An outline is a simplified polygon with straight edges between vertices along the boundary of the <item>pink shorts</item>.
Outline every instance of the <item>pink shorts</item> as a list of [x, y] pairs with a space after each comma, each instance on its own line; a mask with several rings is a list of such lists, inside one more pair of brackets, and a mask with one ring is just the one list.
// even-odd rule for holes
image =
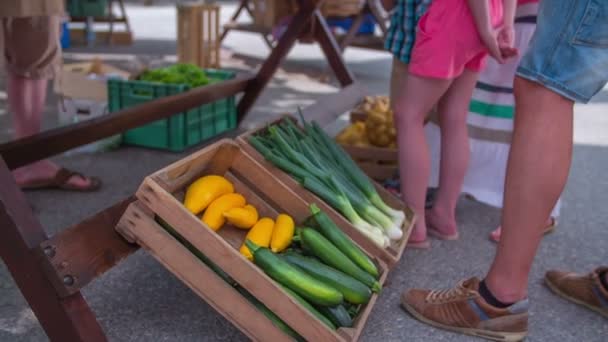
[[[444, 79], [451, 79], [460, 76], [465, 68], [476, 73], [483, 69], [488, 52], [479, 35], [473, 17], [466, 0], [434, 0], [427, 11], [421, 18], [416, 29], [416, 39], [413, 49], [408, 71], [419, 76]], [[495, 28], [502, 24], [503, 13], [502, 0], [477, 0], [481, 1], [488, 1], [490, 6], [491, 21]]]

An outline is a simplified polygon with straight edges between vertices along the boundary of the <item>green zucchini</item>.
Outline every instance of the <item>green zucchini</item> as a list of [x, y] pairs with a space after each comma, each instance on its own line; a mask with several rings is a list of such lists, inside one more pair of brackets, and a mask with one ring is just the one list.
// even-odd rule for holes
[[339, 305], [334, 307], [317, 307], [320, 313], [321, 313], [331, 321], [338, 327], [352, 327], [353, 321], [350, 316], [348, 312], [343, 305]]
[[338, 249], [328, 240], [315, 230], [311, 228], [302, 228], [298, 230], [302, 244], [316, 256], [326, 264], [335, 268], [347, 274], [360, 281], [371, 288], [372, 291], [377, 292], [381, 291], [381, 286], [377, 280], [371, 275], [360, 268], [355, 264], [343, 253]]
[[260, 267], [263, 271], [276, 281], [300, 295], [314, 304], [326, 306], [334, 306], [343, 302], [343, 294], [333, 287], [314, 278], [298, 268], [290, 264], [273, 253], [267, 248], [260, 247], [249, 240], [245, 240], [245, 244], [253, 254], [254, 263]]
[[283, 290], [291, 296], [301, 305], [314, 315], [318, 319], [332, 330], [337, 330], [336, 326], [326, 317], [322, 314], [303, 298], [293, 291], [286, 287], [282, 286]]
[[343, 294], [345, 301], [356, 304], [365, 304], [371, 299], [371, 289], [361, 282], [344, 273], [326, 265], [313, 258], [303, 256], [293, 252], [286, 252], [281, 257], [291, 264], [300, 268], [315, 278], [334, 287]]
[[369, 257], [356, 245], [352, 241], [329, 217], [326, 213], [322, 211], [314, 203], [309, 206], [312, 214], [309, 219], [321, 233], [326, 238], [358, 266], [376, 278], [380, 277], [377, 267]]
[[307, 341], [290, 327], [273, 312], [257, 299], [246, 290], [240, 286], [236, 286], [237, 291], [251, 303], [280, 329], [295, 340], [299, 342]]
[[227, 273], [209, 259], [199, 250], [170, 226], [168, 223], [158, 216], [155, 216], [155, 221], [172, 236], [185, 247], [195, 256], [225, 281], [229, 284], [233, 286], [237, 285], [236, 281], [230, 277]]

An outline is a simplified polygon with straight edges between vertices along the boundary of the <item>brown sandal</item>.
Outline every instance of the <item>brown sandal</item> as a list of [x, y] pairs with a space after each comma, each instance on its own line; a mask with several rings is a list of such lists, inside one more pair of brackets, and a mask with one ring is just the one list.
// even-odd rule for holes
[[[69, 191], [90, 192], [98, 190], [101, 186], [101, 180], [96, 177], [87, 177], [82, 174], [65, 168], [60, 168], [53, 178], [34, 181], [21, 186], [21, 189], [26, 190], [49, 189], [57, 189]], [[89, 186], [78, 186], [70, 184], [69, 181], [74, 176], [89, 180]]]

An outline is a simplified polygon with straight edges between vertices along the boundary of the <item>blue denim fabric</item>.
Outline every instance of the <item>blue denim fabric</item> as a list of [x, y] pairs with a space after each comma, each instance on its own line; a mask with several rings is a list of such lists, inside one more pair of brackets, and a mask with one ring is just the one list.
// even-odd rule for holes
[[549, 89], [571, 100], [586, 103], [608, 83], [608, 0], [541, 0], [540, 5], [537, 28], [528, 51], [521, 61], [517, 71], [517, 75], [529, 80], [537, 82]]

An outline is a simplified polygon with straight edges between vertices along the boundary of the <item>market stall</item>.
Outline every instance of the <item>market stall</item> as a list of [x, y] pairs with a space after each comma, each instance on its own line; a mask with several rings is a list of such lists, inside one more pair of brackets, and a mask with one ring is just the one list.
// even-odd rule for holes
[[[250, 143], [253, 136], [264, 139], [264, 128], [252, 131], [233, 130], [216, 137], [207, 147], [147, 177], [137, 193], [53, 236], [48, 237], [13, 178], [10, 170], [107, 137], [237, 94], [243, 94], [237, 105], [237, 123], [243, 119], [283, 59], [312, 19], [320, 24], [316, 34], [339, 80], [345, 87], [339, 93], [340, 102], [334, 94], [303, 110], [301, 123], [286, 127], [286, 120], [269, 131], [285, 129], [284, 134], [302, 137], [289, 142], [294, 149], [301, 144], [325, 144], [345, 160], [350, 160], [320, 129], [363, 101], [366, 91], [345, 68], [336, 43], [323, 21], [320, 13], [311, 0], [299, 0], [298, 11], [268, 58], [255, 75], [238, 75], [234, 78], [153, 100], [84, 122], [51, 130], [0, 146], [0, 224], [3, 228], [0, 240], [0, 255], [50, 339], [60, 341], [105, 341], [106, 337], [80, 290], [133, 253], [142, 246], [179, 278], [248, 336], [257, 340], [300, 338], [311, 340], [356, 341], [389, 271], [402, 254], [415, 218], [407, 206], [372, 182], [361, 172], [334, 181], [320, 176], [313, 166], [299, 184], [282, 166], [297, 154], [291, 149], [282, 164], [273, 164], [272, 154], [265, 154]], [[298, 233], [302, 242], [286, 242], [282, 248], [312, 248], [334, 273], [339, 269], [365, 284], [346, 294], [328, 285], [313, 285], [325, 288], [327, 297], [308, 293], [303, 302], [298, 300], [308, 292], [263, 266], [263, 258], [283, 257], [245, 243], [254, 239], [262, 248], [265, 244], [244, 230], [205, 219], [197, 219], [201, 209], [191, 210], [186, 198], [190, 188], [198, 179], [209, 175], [219, 175], [231, 184], [234, 193], [257, 209], [260, 215], [276, 218], [282, 212], [299, 225], [322, 212], [340, 237], [324, 231], [331, 243], [323, 245], [318, 232], [311, 229]], [[321, 191], [313, 191], [306, 185], [319, 180], [334, 191], [342, 206], [332, 201]], [[316, 315], [316, 310], [325, 311], [343, 303], [345, 311]], [[344, 253], [354, 256], [324, 259], [319, 248], [334, 256]], [[306, 131], [311, 121], [316, 121], [317, 135]], [[354, 219], [360, 213], [369, 225], [357, 225]], [[248, 248], [254, 263], [243, 256], [242, 243]], [[354, 211], [347, 215], [344, 210], [346, 202], [352, 202]], [[325, 165], [328, 169], [341, 167], [332, 162]], [[372, 197], [355, 198], [361, 192]], [[312, 302], [317, 309], [311, 311], [307, 305]], [[191, 234], [194, 227], [203, 234]], [[280, 305], [274, 299], [285, 298]], [[234, 279], [236, 285], [225, 280]]]

